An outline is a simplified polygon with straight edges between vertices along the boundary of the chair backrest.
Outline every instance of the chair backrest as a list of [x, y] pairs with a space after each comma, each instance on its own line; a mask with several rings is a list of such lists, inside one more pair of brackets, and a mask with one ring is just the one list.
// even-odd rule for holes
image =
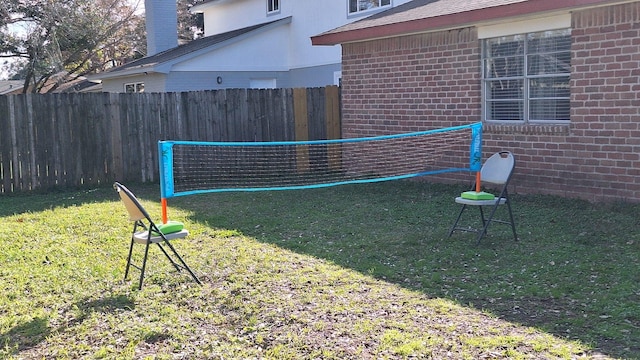
[[151, 222], [151, 220], [147, 212], [137, 199], [134, 194], [123, 185], [115, 181], [114, 187], [118, 193], [126, 208], [129, 214], [130, 221], [136, 221], [145, 219]]
[[507, 184], [511, 176], [515, 166], [515, 160], [512, 154], [507, 151], [501, 151], [491, 156], [483, 165], [481, 169], [481, 181], [499, 185], [503, 185]]

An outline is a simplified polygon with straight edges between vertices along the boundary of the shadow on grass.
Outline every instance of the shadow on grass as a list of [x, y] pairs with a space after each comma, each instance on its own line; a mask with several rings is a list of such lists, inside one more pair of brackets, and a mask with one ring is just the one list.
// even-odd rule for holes
[[0, 343], [3, 347], [15, 349], [14, 355], [21, 351], [35, 346], [41, 342], [50, 334], [51, 330], [48, 324], [48, 319], [41, 317], [35, 317], [29, 321], [15, 326], [5, 333], [0, 335]]
[[448, 231], [460, 208], [453, 201], [454, 194], [467, 189], [454, 186], [406, 182], [392, 182], [379, 184], [341, 187], [303, 191], [211, 194], [172, 199], [170, 205], [193, 211], [192, 220], [217, 228], [237, 230], [260, 241], [319, 258], [436, 297], [445, 298], [492, 313], [508, 321], [539, 328], [561, 338], [577, 340], [592, 346], [594, 351], [621, 358], [640, 358], [640, 320], [638, 268], [640, 261], [640, 237], [628, 230], [638, 223], [640, 207], [635, 205], [596, 206], [580, 201], [540, 196], [514, 196], [513, 201], [519, 241], [514, 241], [509, 227], [493, 226], [488, 235], [479, 246], [475, 246], [475, 234], [456, 234], [448, 239]]
[[80, 310], [82, 315], [79, 319], [83, 320], [92, 313], [110, 313], [121, 310], [132, 310], [136, 306], [133, 300], [130, 296], [122, 295], [116, 295], [103, 298], [79, 301], [75, 306]]
[[36, 192], [32, 193], [8, 194], [0, 196], [0, 217], [29, 212], [37, 212], [57, 208], [75, 206], [80, 206], [82, 204], [116, 200], [118, 196], [114, 197], [115, 192], [111, 186], [106, 185], [97, 188], [72, 190], [68, 189], [59, 189], [53, 190], [44, 194]]
[[129, 310], [133, 309], [135, 305], [133, 301], [130, 297], [122, 295], [118, 295], [97, 299], [85, 299], [74, 304], [64, 311], [75, 313], [70, 320], [61, 325], [52, 327], [47, 318], [43, 317], [36, 317], [24, 323], [15, 326], [4, 334], [0, 334], [0, 344], [7, 349], [11, 349], [14, 355], [37, 346], [46, 339], [49, 334], [56, 332], [63, 332], [83, 322], [93, 313], [110, 313], [122, 310]]
[[[515, 218], [520, 241], [514, 243], [509, 227], [494, 226], [479, 246], [474, 245], [475, 234], [456, 234], [448, 239], [448, 231], [460, 208], [452, 201], [455, 195], [467, 188], [412, 182], [390, 182], [376, 184], [298, 191], [247, 193], [220, 193], [170, 199], [170, 207], [179, 207], [192, 212], [191, 220], [219, 229], [236, 230], [259, 241], [326, 260], [341, 266], [421, 292], [429, 296], [450, 299], [464, 305], [490, 312], [508, 321], [539, 328], [558, 337], [578, 340], [609, 356], [624, 358], [640, 358], [640, 274], [640, 232], [634, 231], [640, 223], [640, 205], [626, 204], [594, 205], [579, 201], [547, 196], [514, 196], [513, 201]], [[16, 326], [0, 336], [0, 344], [15, 344], [22, 349], [40, 344], [52, 331], [63, 331], [96, 312], [105, 313], [130, 309], [135, 305], [127, 296], [80, 300], [66, 311], [75, 311], [67, 323], [51, 326], [46, 318], [37, 318]], [[50, 195], [0, 196], [0, 216], [18, 213], [107, 201], [120, 201], [110, 185], [99, 189], [61, 192]], [[142, 199], [157, 202], [159, 197], [158, 185], [127, 185]], [[148, 342], [162, 341], [162, 334], [149, 334]]]

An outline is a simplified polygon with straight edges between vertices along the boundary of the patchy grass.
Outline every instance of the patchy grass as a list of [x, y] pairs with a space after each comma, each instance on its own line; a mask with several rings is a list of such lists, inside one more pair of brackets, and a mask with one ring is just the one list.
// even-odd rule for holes
[[[144, 289], [137, 292], [135, 280], [122, 282], [130, 228], [123, 207], [112, 189], [0, 197], [0, 288], [0, 358], [188, 359], [298, 359], [511, 358], [515, 359], [640, 358], [640, 234], [637, 230], [640, 206], [631, 204], [599, 205], [547, 196], [516, 196], [513, 200], [520, 241], [514, 243], [508, 227], [495, 226], [479, 246], [475, 246], [473, 234], [446, 234], [459, 208], [451, 200], [460, 187], [408, 182], [385, 183], [302, 191], [212, 194], [170, 199], [170, 219], [184, 221], [192, 234], [175, 244], [204, 284], [196, 286], [186, 274], [177, 274], [153, 247]], [[159, 214], [157, 185], [129, 185], [152, 214]]]

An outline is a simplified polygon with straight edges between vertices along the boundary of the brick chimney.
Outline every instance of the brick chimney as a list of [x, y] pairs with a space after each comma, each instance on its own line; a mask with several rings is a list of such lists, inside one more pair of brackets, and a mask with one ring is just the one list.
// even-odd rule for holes
[[145, 0], [145, 17], [147, 37], [147, 57], [172, 48], [178, 46], [177, 23], [177, 9], [176, 0]]

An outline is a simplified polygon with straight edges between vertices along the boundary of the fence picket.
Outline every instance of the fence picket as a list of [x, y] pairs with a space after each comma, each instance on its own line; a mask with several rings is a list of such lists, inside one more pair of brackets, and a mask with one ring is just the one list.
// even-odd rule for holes
[[66, 94], [36, 94], [0, 96], [0, 194], [74, 186], [90, 187], [115, 181], [139, 182], [158, 181], [157, 140], [239, 141], [274, 141], [312, 139], [339, 138], [339, 89], [333, 85], [325, 88], [301, 89], [233, 89], [177, 93], [112, 94], [104, 93]]

